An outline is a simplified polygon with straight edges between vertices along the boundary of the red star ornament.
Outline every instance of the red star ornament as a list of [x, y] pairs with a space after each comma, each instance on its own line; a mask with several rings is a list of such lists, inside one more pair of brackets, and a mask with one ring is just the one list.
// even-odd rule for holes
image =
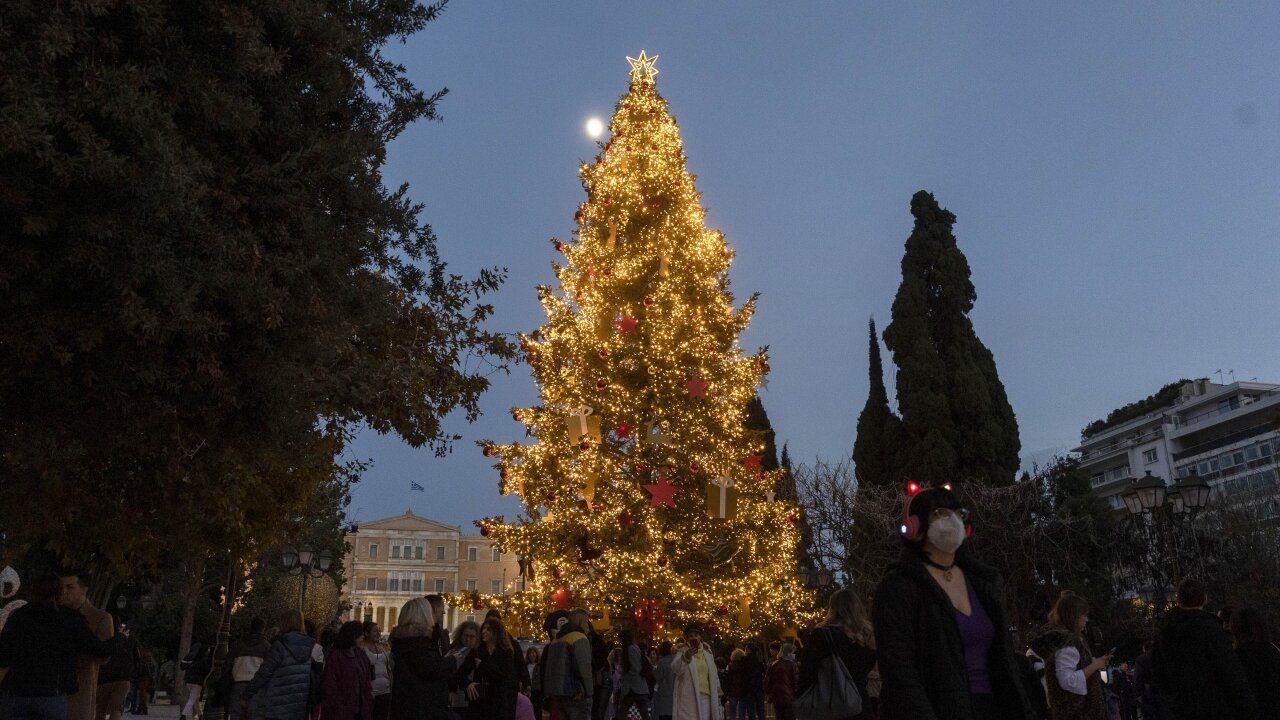
[[743, 462], [748, 469], [755, 470], [759, 469], [763, 458], [760, 454], [752, 453], [744, 457]]
[[552, 594], [551, 598], [556, 609], [563, 610], [569, 609], [573, 597], [573, 593], [562, 585], [557, 591]]
[[624, 314], [620, 319], [615, 320], [615, 324], [622, 335], [630, 335], [635, 332], [638, 322], [636, 319], [626, 314]]
[[656, 483], [642, 485], [651, 495], [651, 507], [665, 506], [675, 508], [676, 504], [674, 500], [674, 495], [680, 488], [669, 483], [665, 476], [659, 475]]
[[693, 398], [705, 398], [708, 383], [702, 381], [696, 376], [686, 381], [686, 386], [689, 396]]

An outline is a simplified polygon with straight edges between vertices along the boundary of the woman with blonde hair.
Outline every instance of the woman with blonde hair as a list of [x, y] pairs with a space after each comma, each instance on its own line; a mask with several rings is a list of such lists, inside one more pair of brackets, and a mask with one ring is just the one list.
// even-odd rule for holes
[[867, 690], [867, 677], [876, 665], [876, 652], [872, 625], [859, 597], [848, 588], [838, 589], [829, 599], [827, 617], [823, 626], [811, 632], [802, 652], [797, 697], [817, 682], [823, 659], [834, 656], [839, 658], [849, 672], [863, 701], [862, 712], [845, 720], [863, 720], [876, 717]]
[[398, 625], [391, 631], [392, 681], [391, 720], [447, 720], [450, 715], [448, 704], [448, 680], [456, 669], [456, 653], [442, 656], [438, 645], [433, 638], [434, 617], [429, 602], [423, 598], [416, 598], [404, 604], [400, 612]]
[[1083, 631], [1089, 619], [1089, 603], [1082, 597], [1068, 590], [1061, 593], [1048, 617], [1048, 623], [1040, 634], [1031, 644], [1032, 649], [1045, 661], [1045, 684], [1051, 712], [1055, 720], [1101, 720], [1107, 716], [1100, 680], [1100, 672], [1110, 662], [1110, 655], [1094, 658], [1087, 642], [1083, 636]]

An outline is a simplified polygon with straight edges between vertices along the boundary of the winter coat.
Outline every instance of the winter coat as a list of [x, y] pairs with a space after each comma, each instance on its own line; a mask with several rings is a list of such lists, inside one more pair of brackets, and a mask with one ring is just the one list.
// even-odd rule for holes
[[1228, 635], [1216, 617], [1202, 610], [1175, 608], [1167, 613], [1162, 622], [1152, 654], [1152, 668], [1157, 691], [1169, 720], [1214, 720], [1221, 717], [1236, 720], [1255, 720], [1258, 716], [1258, 707], [1242, 666], [1230, 643]]
[[202, 686], [212, 667], [212, 649], [202, 643], [196, 642], [180, 663], [180, 667], [184, 672], [184, 684]]
[[365, 651], [358, 647], [332, 650], [326, 659], [323, 676], [323, 693], [321, 717], [325, 720], [372, 720], [373, 699], [371, 685], [372, 669]]
[[1072, 692], [1061, 686], [1058, 677], [1058, 652], [1068, 647], [1074, 647], [1078, 654], [1078, 662], [1071, 670], [1082, 670], [1092, 663], [1094, 659], [1087, 645], [1078, 633], [1071, 633], [1061, 626], [1051, 625], [1045, 627], [1031, 643], [1031, 647], [1045, 663], [1045, 682], [1049, 708], [1055, 720], [1104, 720], [1106, 715], [1099, 672], [1085, 677], [1086, 694], [1082, 695]]
[[511, 658], [513, 653], [499, 649], [491, 653], [484, 644], [468, 655], [459, 672], [464, 673], [470, 671], [472, 681], [478, 685], [478, 696], [467, 705], [467, 719], [472, 720], [514, 720], [519, 681]]
[[256, 703], [257, 713], [268, 720], [303, 720], [307, 715], [311, 681], [312, 652], [316, 643], [313, 638], [300, 632], [290, 631], [274, 638], [267, 656], [243, 693], [246, 704], [261, 691]]
[[633, 696], [640, 697], [647, 697], [651, 694], [647, 680], [643, 676], [642, 671], [645, 660], [643, 651], [638, 644], [633, 643], [624, 649], [627, 654], [627, 669], [622, 672], [618, 686], [620, 698], [625, 698]]
[[686, 662], [684, 653], [677, 653], [672, 661], [673, 690], [672, 720], [723, 720], [723, 706], [719, 700], [720, 690], [720, 683], [714, 657], [704, 646], [699, 651], [709, 670], [709, 679], [711, 718], [700, 717], [699, 710], [696, 671], [696, 665], [693, 661]]
[[788, 706], [793, 704], [798, 693], [799, 679], [799, 666], [793, 659], [781, 658], [773, 662], [766, 672], [764, 685], [768, 701], [776, 706]]
[[131, 638], [122, 635], [117, 640], [116, 649], [106, 663], [99, 668], [98, 679], [99, 685], [116, 682], [126, 682], [132, 680], [136, 672], [136, 667], [141, 661], [140, 653], [137, 643]]
[[764, 693], [764, 676], [766, 669], [765, 665], [758, 659], [754, 653], [749, 652], [741, 659], [740, 672], [739, 696], [745, 698], [761, 698]]
[[91, 631], [83, 615], [69, 608], [43, 603], [29, 603], [15, 610], [6, 622], [0, 636], [0, 668], [9, 668], [0, 685], [0, 694], [21, 697], [50, 697], [72, 695], [78, 690], [77, 655], [84, 654], [99, 658], [108, 658], [115, 648], [115, 640], [98, 640]]
[[1237, 645], [1236, 652], [1259, 706], [1259, 720], [1280, 720], [1280, 649], [1270, 642], [1264, 641], [1251, 641]]
[[[591, 643], [587, 636], [571, 626], [567, 625], [556, 639], [544, 649], [543, 693], [544, 697], [591, 697], [594, 690]], [[569, 689], [575, 692], [569, 694]]]
[[[897, 563], [892, 566], [876, 590], [873, 618], [881, 685], [881, 720], [973, 720], [964, 644], [950, 599], [926, 569], [920, 549], [906, 548]], [[955, 560], [996, 629], [987, 659], [994, 696], [996, 720], [1026, 720], [1034, 718], [1018, 678], [1009, 628], [1003, 583], [996, 571], [968, 557], [963, 548]]]
[[454, 658], [442, 656], [437, 639], [432, 636], [430, 629], [414, 625], [404, 625], [395, 627], [391, 634], [392, 687], [390, 716], [392, 720], [442, 720], [450, 717], [448, 683], [457, 666]]
[[654, 670], [656, 685], [653, 697], [652, 715], [657, 717], [668, 716], [672, 714], [674, 682], [673, 662], [676, 656], [674, 652], [661, 658]]
[[[877, 659], [875, 651], [849, 637], [841, 626], [831, 625], [813, 631], [809, 634], [800, 658], [800, 671], [797, 683], [797, 695], [804, 692], [817, 682], [820, 668], [824, 659], [834, 654], [838, 655], [851, 675], [863, 701], [863, 712], [853, 717], [858, 720], [870, 717], [867, 683], [867, 676], [876, 665]], [[834, 649], [827, 643], [828, 633], [823, 630], [828, 630]]]
[[226, 662], [231, 670], [231, 678], [233, 682], [246, 682], [252, 679], [270, 651], [271, 645], [261, 634], [252, 634], [247, 637], [231, 644]]

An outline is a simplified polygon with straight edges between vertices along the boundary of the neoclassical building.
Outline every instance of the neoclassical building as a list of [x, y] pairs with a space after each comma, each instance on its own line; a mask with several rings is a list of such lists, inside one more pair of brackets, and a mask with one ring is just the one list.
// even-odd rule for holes
[[[488, 538], [478, 535], [464, 535], [459, 527], [444, 524], [407, 511], [402, 515], [358, 524], [346, 537], [351, 549], [350, 554], [344, 558], [346, 579], [342, 600], [350, 606], [345, 619], [374, 618], [386, 633], [396, 622], [399, 608], [410, 599], [428, 594], [474, 590], [494, 594], [514, 592], [522, 588], [516, 555], [499, 553]], [[476, 619], [471, 608], [448, 608], [445, 627], [452, 627], [465, 620]]]

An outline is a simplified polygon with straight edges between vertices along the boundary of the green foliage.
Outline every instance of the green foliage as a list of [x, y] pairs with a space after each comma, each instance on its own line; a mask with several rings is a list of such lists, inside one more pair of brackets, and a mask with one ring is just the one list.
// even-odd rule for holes
[[747, 406], [747, 418], [744, 426], [752, 436], [758, 436], [763, 449], [758, 451], [762, 458], [760, 469], [768, 473], [780, 468], [776, 443], [776, 434], [771, 424], [759, 395], [755, 395]]
[[905, 245], [901, 283], [892, 307], [892, 319], [883, 336], [897, 366], [897, 398], [902, 420], [901, 474], [927, 482], [956, 481], [1007, 487], [1015, 481], [1020, 445], [1017, 424], [990, 351], [975, 334], [969, 314], [977, 297], [966, 258], [957, 245], [952, 230], [956, 217], [940, 206], [931, 194], [922, 190], [914, 195], [910, 207], [916, 223]]
[[1088, 438], [1110, 428], [1140, 417], [1169, 406], [1180, 396], [1181, 389], [1185, 384], [1193, 381], [1184, 378], [1164, 386], [1154, 394], [1111, 411], [1104, 419], [1095, 420], [1084, 427], [1081, 432], [1082, 438]]
[[890, 409], [883, 379], [883, 369], [879, 344], [874, 319], [869, 319], [869, 394], [865, 405], [858, 418], [857, 431], [852, 458], [855, 464], [855, 472], [859, 485], [885, 486], [895, 484], [899, 478], [894, 466], [899, 460], [897, 450], [901, 421]]
[[201, 2], [6, 2], [0, 34], [0, 239], [5, 260], [0, 272], [0, 475], [5, 478], [5, 524], [18, 545], [39, 541], [70, 559], [116, 574], [155, 563], [163, 546], [199, 554], [280, 538], [283, 524], [335, 477], [347, 481], [358, 468], [333, 463], [360, 423], [444, 453], [452, 442], [440, 419], [457, 408], [473, 419], [488, 379], [462, 363], [510, 358], [509, 342], [480, 328], [492, 309], [477, 299], [498, 286], [503, 273], [487, 269], [472, 281], [448, 273], [406, 187], [389, 190], [380, 177], [387, 143], [415, 119], [434, 119], [442, 91], [425, 96], [379, 48], [421, 30], [442, 8], [399, 0], [383, 3]]

